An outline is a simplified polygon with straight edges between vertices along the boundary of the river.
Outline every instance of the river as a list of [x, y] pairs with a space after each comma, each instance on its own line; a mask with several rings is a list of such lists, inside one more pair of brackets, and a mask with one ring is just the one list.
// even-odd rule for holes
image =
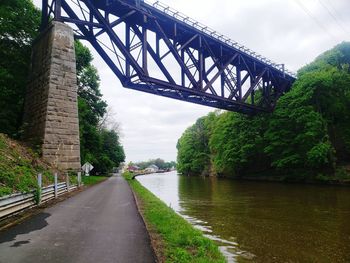
[[178, 176], [175, 171], [170, 173], [146, 175], [137, 178], [141, 184], [152, 192], [210, 238], [216, 241], [229, 262], [350, 262], [350, 188], [344, 187], [258, 182], [237, 181], [228, 179]]

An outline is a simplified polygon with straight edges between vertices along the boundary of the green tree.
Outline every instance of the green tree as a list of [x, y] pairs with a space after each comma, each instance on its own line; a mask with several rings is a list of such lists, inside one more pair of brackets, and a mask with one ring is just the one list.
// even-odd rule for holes
[[[23, 113], [23, 105], [25, 94], [26, 83], [29, 70], [31, 53], [31, 45], [35, 37], [37, 36], [40, 23], [40, 11], [35, 8], [31, 0], [2, 0], [0, 6], [0, 85], [1, 89], [0, 98], [0, 133], [5, 133], [14, 137], [19, 135], [19, 130]], [[79, 117], [80, 129], [81, 150], [82, 162], [90, 161], [102, 172], [107, 172], [114, 166], [118, 166], [121, 161], [125, 158], [118, 134], [116, 132], [102, 129], [100, 123], [106, 112], [107, 104], [102, 99], [102, 95], [100, 91], [100, 80], [97, 70], [92, 64], [93, 59], [90, 50], [77, 41], [75, 45], [77, 68]]]
[[[184, 132], [178, 143], [178, 167], [181, 172], [188, 174], [200, 174], [208, 170], [208, 165], [213, 173], [229, 176], [239, 176], [284, 175], [286, 179], [296, 180], [313, 179], [326, 175], [330, 178], [335, 175], [337, 166], [349, 164], [350, 158], [350, 43], [342, 43], [333, 49], [322, 54], [313, 62], [299, 70], [298, 77], [291, 90], [278, 101], [275, 111], [271, 114], [260, 114], [253, 116], [246, 116], [230, 112], [214, 115], [209, 125], [204, 122], [208, 117], [201, 118], [191, 127]], [[209, 148], [203, 143], [209, 141]]]
[[282, 98], [275, 112], [270, 119], [269, 127], [266, 132], [265, 137], [267, 146], [264, 148], [264, 152], [271, 158], [271, 166], [286, 174], [293, 176], [299, 176], [303, 177], [314, 169], [321, 169], [333, 166], [332, 157], [333, 150], [327, 134], [327, 124], [320, 113], [314, 110], [313, 107], [305, 102], [312, 92], [306, 91], [301, 85], [300, 88], [296, 87], [289, 93]]
[[208, 175], [210, 172], [210, 156], [209, 141], [211, 130], [213, 126], [212, 121], [216, 120], [216, 115], [219, 112], [214, 112], [205, 117], [198, 119], [195, 124], [186, 130], [182, 136], [178, 141], [177, 146], [178, 153], [177, 158], [177, 169], [180, 173], [188, 175]]
[[114, 167], [118, 167], [120, 163], [124, 162], [125, 158], [124, 150], [121, 144], [120, 145], [120, 140], [119, 136], [115, 131], [103, 129], [101, 132], [101, 140], [102, 140], [100, 153], [97, 156], [97, 161], [96, 170], [104, 174], [109, 172]]
[[113, 167], [118, 167], [120, 163], [125, 160], [125, 154], [118, 135], [116, 131], [100, 127], [100, 123], [105, 115], [107, 110], [107, 103], [102, 100], [102, 95], [100, 89], [100, 79], [97, 70], [92, 64], [93, 58], [88, 48], [84, 46], [78, 41], [76, 41], [75, 46], [77, 66], [78, 96], [80, 135], [81, 153], [82, 163], [87, 161], [93, 164], [95, 168], [94, 173], [101, 173], [105, 174], [112, 170]]
[[107, 104], [102, 100], [102, 95], [99, 88], [99, 77], [97, 72], [91, 63], [93, 59], [92, 55], [88, 48], [84, 46], [78, 41], [75, 42], [75, 47], [77, 66], [78, 97], [79, 118], [80, 134], [81, 156], [83, 164], [87, 161], [96, 164], [97, 162], [97, 154], [100, 150], [102, 142], [99, 129], [98, 128], [99, 121], [103, 116], [106, 111]]
[[212, 134], [210, 138], [210, 144], [211, 156], [213, 163], [213, 169], [215, 173], [232, 176], [236, 176], [251, 172], [253, 170], [262, 170], [266, 169], [266, 155], [261, 150], [265, 146], [264, 133], [268, 124], [265, 115], [250, 117], [230, 112], [226, 112], [219, 116]]
[[5, 133], [14, 136], [18, 136], [18, 130], [21, 125], [26, 84], [28, 75], [31, 55], [31, 44], [37, 34], [40, 23], [40, 11], [35, 8], [31, 0], [2, 0], [0, 4], [0, 86], [1, 90], [0, 97], [0, 133]]

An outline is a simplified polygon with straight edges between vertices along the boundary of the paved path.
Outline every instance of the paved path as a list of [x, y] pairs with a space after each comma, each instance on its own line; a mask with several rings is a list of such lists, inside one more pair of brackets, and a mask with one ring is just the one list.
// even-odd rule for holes
[[0, 263], [24, 263], [43, 262], [48, 263], [57, 262], [68, 263], [72, 262], [77, 263], [108, 263], [112, 262], [121, 263], [155, 262], [148, 235], [142, 220], [138, 212], [130, 189], [126, 181], [120, 177], [111, 177], [111, 178], [48, 209], [17, 226], [11, 228], [4, 232], [0, 232]]

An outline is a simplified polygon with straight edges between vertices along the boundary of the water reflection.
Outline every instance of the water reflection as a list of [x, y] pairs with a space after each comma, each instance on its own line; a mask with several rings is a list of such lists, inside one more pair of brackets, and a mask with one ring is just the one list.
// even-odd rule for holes
[[229, 261], [234, 262], [350, 262], [350, 189], [340, 187], [278, 184], [273, 183], [241, 182], [225, 179], [178, 176], [174, 173], [144, 176], [139, 179], [141, 183], [199, 228], [207, 235], [218, 242]]

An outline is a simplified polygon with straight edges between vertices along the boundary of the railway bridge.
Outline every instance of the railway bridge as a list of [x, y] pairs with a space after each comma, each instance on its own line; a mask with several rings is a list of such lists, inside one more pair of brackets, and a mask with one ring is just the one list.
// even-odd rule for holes
[[32, 142], [37, 142], [41, 145], [44, 158], [63, 169], [80, 169], [79, 130], [77, 107], [75, 56], [74, 49], [74, 39], [86, 40], [90, 43], [118, 78], [123, 87], [183, 101], [246, 114], [253, 114], [273, 111], [279, 97], [290, 89], [295, 77], [292, 73], [286, 70], [283, 64], [277, 64], [189, 17], [159, 2], [151, 3], [140, 0], [42, 0], [42, 19], [41, 34], [33, 46], [33, 59], [25, 109], [25, 139]]

